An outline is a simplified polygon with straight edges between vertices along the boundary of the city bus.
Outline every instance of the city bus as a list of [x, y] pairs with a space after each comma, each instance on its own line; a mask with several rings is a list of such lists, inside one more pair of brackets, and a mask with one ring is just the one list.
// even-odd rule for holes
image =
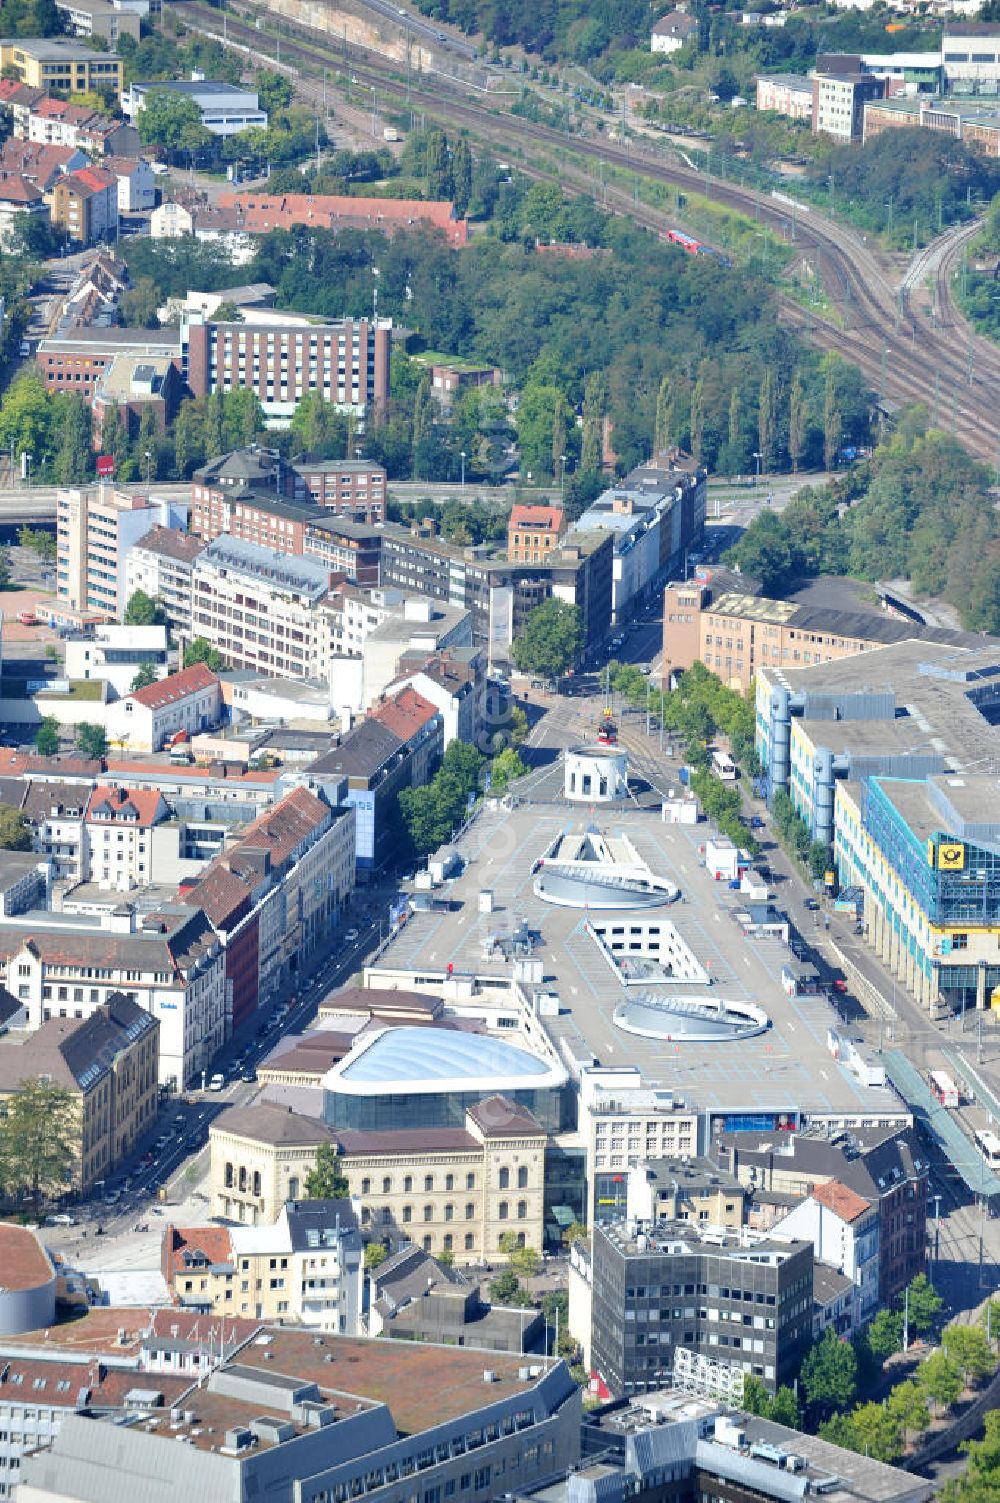
[[1000, 1140], [995, 1133], [989, 1130], [977, 1130], [975, 1134], [975, 1142], [980, 1155], [991, 1168], [1000, 1168]]
[[930, 1072], [928, 1078], [931, 1093], [938, 1102], [945, 1107], [956, 1108], [960, 1105], [960, 1094], [958, 1088], [950, 1075], [946, 1071], [936, 1070]]
[[736, 781], [738, 774], [736, 764], [728, 754], [718, 749], [713, 749], [711, 753], [712, 771], [723, 781], [729, 782]]

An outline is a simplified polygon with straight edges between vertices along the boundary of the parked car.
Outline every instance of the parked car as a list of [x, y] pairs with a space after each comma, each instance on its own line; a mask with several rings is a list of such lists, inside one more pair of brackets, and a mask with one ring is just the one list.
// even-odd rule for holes
[[221, 1092], [225, 1086], [225, 1077], [220, 1071], [213, 1074], [208, 1083], [208, 1090], [214, 1092]]
[[71, 1227], [76, 1225], [76, 1219], [67, 1213], [57, 1213], [46, 1218], [46, 1225], [52, 1226]]

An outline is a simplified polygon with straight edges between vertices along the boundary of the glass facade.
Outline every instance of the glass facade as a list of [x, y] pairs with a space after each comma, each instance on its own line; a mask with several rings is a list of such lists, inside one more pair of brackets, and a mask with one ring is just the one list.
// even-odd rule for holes
[[[490, 1093], [481, 1085], [469, 1091], [444, 1090], [432, 1093], [383, 1093], [368, 1095], [348, 1094], [329, 1089], [325, 1091], [324, 1116], [328, 1125], [335, 1129], [366, 1131], [385, 1131], [448, 1127], [464, 1128], [466, 1110], [484, 1099]], [[558, 1132], [572, 1126], [565, 1088], [527, 1088], [519, 1090], [505, 1090], [504, 1095], [529, 1110], [547, 1132]]]
[[918, 908], [936, 925], [945, 926], [964, 923], [990, 925], [1000, 922], [1000, 852], [963, 840], [963, 862], [960, 870], [946, 871], [930, 861], [926, 842], [916, 836], [893, 804], [882, 779], [872, 778], [862, 783], [861, 798], [862, 825]]

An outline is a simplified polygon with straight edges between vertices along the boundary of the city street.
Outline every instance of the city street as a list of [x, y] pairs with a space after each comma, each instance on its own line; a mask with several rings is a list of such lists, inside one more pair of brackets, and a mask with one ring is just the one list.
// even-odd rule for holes
[[[69, 1202], [65, 1210], [76, 1222], [72, 1227], [46, 1225], [44, 1240], [73, 1266], [85, 1270], [158, 1268], [161, 1233], [167, 1219], [176, 1224], [196, 1224], [209, 1216], [208, 1198], [202, 1184], [208, 1172], [208, 1132], [211, 1122], [227, 1107], [252, 1103], [260, 1089], [256, 1082], [242, 1079], [266, 1056], [283, 1034], [299, 1033], [315, 1019], [320, 1000], [329, 992], [347, 983], [371, 957], [387, 929], [388, 904], [397, 889], [395, 882], [358, 890], [328, 944], [318, 952], [307, 979], [285, 984], [268, 1009], [260, 1009], [213, 1061], [208, 1074], [223, 1073], [226, 1079], [224, 1090], [190, 1089], [181, 1096], [167, 1095], [144, 1143], [140, 1145], [131, 1167], [111, 1178], [84, 1202]], [[355, 927], [359, 938], [347, 945], [344, 936]], [[140, 1162], [150, 1151], [155, 1157], [151, 1164]], [[162, 1150], [154, 1145], [165, 1137]]]

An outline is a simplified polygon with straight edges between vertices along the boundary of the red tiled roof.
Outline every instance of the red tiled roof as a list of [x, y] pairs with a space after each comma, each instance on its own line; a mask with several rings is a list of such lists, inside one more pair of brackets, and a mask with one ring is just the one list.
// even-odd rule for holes
[[10, 203], [34, 204], [42, 201], [42, 194], [38, 187], [19, 174], [14, 174], [0, 179], [0, 200]]
[[278, 228], [290, 228], [298, 224], [313, 224], [328, 228], [339, 228], [344, 222], [363, 223], [389, 231], [393, 228], [404, 228], [420, 223], [428, 223], [445, 234], [452, 245], [461, 246], [467, 242], [467, 220], [456, 219], [453, 202], [370, 198], [335, 195], [232, 193], [220, 193], [217, 203], [220, 208], [240, 210], [243, 229], [254, 232], [263, 232]]
[[213, 672], [203, 663], [197, 663], [158, 682], [132, 692], [129, 698], [148, 709], [155, 710], [173, 704], [190, 695], [206, 690], [219, 683], [218, 675]]
[[403, 741], [408, 741], [439, 712], [434, 705], [410, 686], [401, 690], [372, 712], [370, 716]]
[[557, 506], [534, 505], [517, 503], [512, 507], [509, 524], [509, 531], [524, 527], [558, 532], [563, 524], [563, 510]]
[[847, 1186], [836, 1180], [832, 1180], [823, 1184], [813, 1187], [812, 1198], [832, 1211], [847, 1223], [853, 1222], [870, 1209], [869, 1202]]
[[246, 827], [239, 841], [211, 863], [199, 881], [182, 894], [182, 901], [201, 910], [215, 927], [223, 927], [241, 914], [241, 908], [261, 884], [271, 880], [256, 858], [261, 851], [268, 853], [271, 873], [279, 868], [310, 833], [331, 815], [330, 807], [307, 789], [297, 788]]
[[111, 188], [117, 188], [117, 179], [114, 174], [97, 167], [80, 168], [69, 175], [69, 179], [80, 191], [84, 191], [89, 195], [104, 192]]
[[191, 1267], [185, 1263], [185, 1254], [202, 1253], [211, 1265], [224, 1264], [232, 1261], [232, 1248], [228, 1227], [206, 1225], [190, 1228], [182, 1228], [166, 1225], [163, 1236], [162, 1261], [164, 1276], [169, 1279]]
[[[96, 786], [91, 796], [85, 817], [86, 823], [113, 823], [119, 820], [133, 827], [151, 828], [155, 822], [163, 800], [159, 790], [126, 790], [119, 787]], [[98, 813], [104, 814], [104, 819], [98, 820]]]
[[76, 147], [45, 144], [10, 138], [0, 147], [0, 171], [7, 175], [20, 174], [45, 186], [68, 170], [68, 165], [79, 153]]

